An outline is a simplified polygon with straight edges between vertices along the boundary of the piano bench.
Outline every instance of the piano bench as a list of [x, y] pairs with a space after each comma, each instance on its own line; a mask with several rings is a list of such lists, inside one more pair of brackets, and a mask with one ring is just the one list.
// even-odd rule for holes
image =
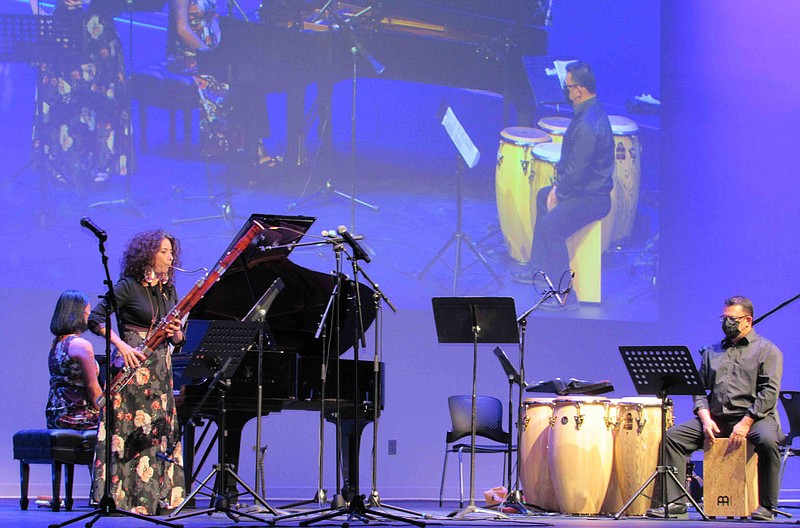
[[91, 466], [97, 441], [97, 430], [49, 429], [20, 430], [13, 435], [13, 456], [20, 461], [20, 481], [21, 491], [20, 506], [22, 510], [27, 510], [28, 504], [29, 464], [51, 464], [52, 496], [51, 507], [53, 511], [59, 511], [61, 502], [60, 495], [60, 485], [62, 465], [66, 465], [65, 482], [65, 510], [71, 511], [73, 503], [74, 464]]
[[152, 107], [168, 110], [169, 114], [169, 136], [171, 144], [176, 142], [176, 115], [178, 111], [183, 111], [183, 139], [185, 144], [190, 144], [192, 135], [192, 114], [199, 104], [199, 98], [197, 88], [191, 75], [172, 72], [167, 67], [165, 61], [150, 64], [131, 75], [131, 95], [133, 99], [138, 101], [139, 125], [139, 146], [141, 151], [147, 151], [148, 117], [148, 108]]

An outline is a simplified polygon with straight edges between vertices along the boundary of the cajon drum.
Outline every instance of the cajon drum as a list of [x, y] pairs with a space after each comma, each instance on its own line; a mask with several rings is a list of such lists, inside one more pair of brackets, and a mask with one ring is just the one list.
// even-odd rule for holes
[[730, 440], [726, 438], [719, 438], [712, 444], [705, 442], [703, 469], [704, 483], [704, 508], [707, 515], [713, 517], [748, 517], [758, 506], [757, 457], [752, 446], [746, 442], [735, 449], [730, 448]]
[[567, 239], [567, 244], [570, 261], [570, 266], [575, 272], [573, 286], [577, 298], [580, 302], [601, 303], [601, 268], [602, 250], [601, 246], [602, 228], [602, 221], [595, 221], [582, 228]]

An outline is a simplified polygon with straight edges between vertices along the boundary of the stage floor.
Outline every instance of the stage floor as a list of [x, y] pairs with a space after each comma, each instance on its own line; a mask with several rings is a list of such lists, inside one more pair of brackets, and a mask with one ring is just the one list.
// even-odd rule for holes
[[[426, 514], [426, 518], [409, 516], [409, 518], [422, 521], [427, 526], [458, 527], [463, 526], [529, 526], [584, 527], [602, 528], [618, 526], [622, 523], [626, 528], [691, 526], [702, 522], [702, 518], [694, 511], [690, 512], [689, 519], [669, 520], [634, 517], [623, 518], [617, 521], [610, 517], [590, 516], [575, 516], [551, 514], [524, 516], [517, 514], [509, 515], [507, 519], [494, 519], [490, 516], [479, 513], [470, 514], [466, 520], [455, 520], [447, 517], [448, 513], [458, 509], [457, 502], [447, 503], [441, 509], [436, 501], [414, 501], [410, 500], [392, 501], [386, 500], [386, 504]], [[67, 522], [91, 511], [84, 500], [78, 500], [72, 512], [53, 512], [46, 508], [33, 505], [26, 511], [20, 511], [17, 499], [0, 499], [0, 527], [40, 527]], [[241, 517], [237, 524], [223, 513], [215, 513], [211, 515], [200, 515], [176, 521], [187, 528], [214, 527], [267, 524], [271, 517], [263, 514], [258, 514], [264, 523]], [[96, 524], [97, 528], [140, 526], [159, 526], [148, 522], [121, 516], [102, 517]], [[773, 525], [778, 524], [797, 524], [795, 514], [792, 519], [779, 518], [772, 522], [766, 522], [732, 519], [712, 519], [714, 527], [733, 527], [745, 524]], [[319, 526], [344, 525], [348, 521], [346, 514], [313, 524]], [[369, 521], [368, 525], [397, 526], [414, 526], [400, 521], [375, 519]], [[299, 526], [302, 521], [311, 517], [301, 517], [277, 523], [276, 526]], [[71, 526], [84, 526], [91, 517], [71, 524]], [[408, 514], [386, 509], [387, 513], [404, 516]], [[365, 524], [358, 520], [352, 520], [350, 526], [357, 526]], [[269, 502], [278, 509], [284, 501]], [[195, 510], [183, 510], [188, 514]], [[154, 519], [166, 520], [165, 516]]]

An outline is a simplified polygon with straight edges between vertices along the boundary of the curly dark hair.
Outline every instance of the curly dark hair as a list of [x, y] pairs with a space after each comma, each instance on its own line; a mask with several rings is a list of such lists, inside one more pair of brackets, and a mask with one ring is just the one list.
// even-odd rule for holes
[[[171, 242], [173, 250], [173, 266], [180, 266], [181, 247], [178, 239], [171, 234], [163, 230], [152, 230], [136, 234], [127, 244], [121, 259], [121, 278], [130, 277], [140, 282], [144, 280], [147, 268], [151, 267], [155, 256], [160, 249], [162, 240], [166, 238]], [[169, 270], [167, 284], [172, 285], [174, 278], [174, 268]]]

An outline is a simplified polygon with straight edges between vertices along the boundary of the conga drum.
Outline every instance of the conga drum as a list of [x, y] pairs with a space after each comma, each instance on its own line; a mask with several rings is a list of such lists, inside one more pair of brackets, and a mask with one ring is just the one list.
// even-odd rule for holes
[[553, 142], [562, 143], [566, 130], [571, 122], [570, 118], [554, 116], [541, 118], [537, 123], [537, 126], [549, 134]]
[[538, 206], [537, 201], [538, 192], [543, 188], [552, 184], [557, 172], [556, 166], [560, 160], [562, 143], [548, 142], [535, 145], [532, 152], [533, 156], [533, 162], [532, 175], [530, 179], [530, 206], [531, 224], [532, 230], [535, 230]]
[[611, 400], [586, 397], [571, 397], [554, 400], [553, 424], [550, 431], [548, 457], [550, 471], [560, 508], [563, 513], [593, 515], [601, 512], [611, 477], [614, 451], [610, 414]]
[[[617, 513], [622, 507], [625, 499], [622, 495], [616, 473], [616, 458], [612, 463], [612, 470], [608, 488], [604, 501], [601, 507], [601, 513], [613, 514]], [[618, 416], [619, 410], [618, 405], [621, 400], [615, 399], [611, 399], [609, 408], [608, 423], [611, 428], [612, 434], [612, 444], [616, 446], [616, 438], [618, 427]]]
[[[618, 405], [618, 418], [619, 424], [616, 431], [614, 454], [614, 466], [623, 501], [627, 502], [654, 471], [658, 464], [659, 448], [661, 440], [661, 400], [654, 397], [633, 397], [621, 399]], [[636, 499], [626, 511], [627, 515], [644, 515], [651, 506], [649, 499], [642, 495]], [[644, 491], [644, 495], [653, 496], [654, 481]], [[673, 409], [669, 408], [667, 418], [667, 426], [671, 426]]]
[[522, 430], [519, 448], [520, 479], [526, 502], [546, 511], [559, 511], [557, 499], [550, 475], [548, 457], [548, 448], [550, 425], [554, 407], [553, 398], [526, 398], [523, 403], [524, 413], [522, 420]]
[[536, 144], [550, 141], [550, 136], [541, 130], [527, 127], [507, 127], [500, 133], [501, 138], [497, 155], [496, 174], [496, 198], [501, 229], [509, 255], [518, 262], [524, 264], [529, 262], [533, 234], [531, 216], [529, 179], [532, 174], [532, 149]]
[[638, 125], [630, 119], [621, 116], [609, 115], [615, 146], [615, 167], [613, 175], [614, 184], [611, 196], [611, 209], [609, 214], [603, 221], [602, 247], [605, 251], [612, 242], [617, 242], [631, 235], [636, 215], [640, 189], [641, 149], [637, 133]]

